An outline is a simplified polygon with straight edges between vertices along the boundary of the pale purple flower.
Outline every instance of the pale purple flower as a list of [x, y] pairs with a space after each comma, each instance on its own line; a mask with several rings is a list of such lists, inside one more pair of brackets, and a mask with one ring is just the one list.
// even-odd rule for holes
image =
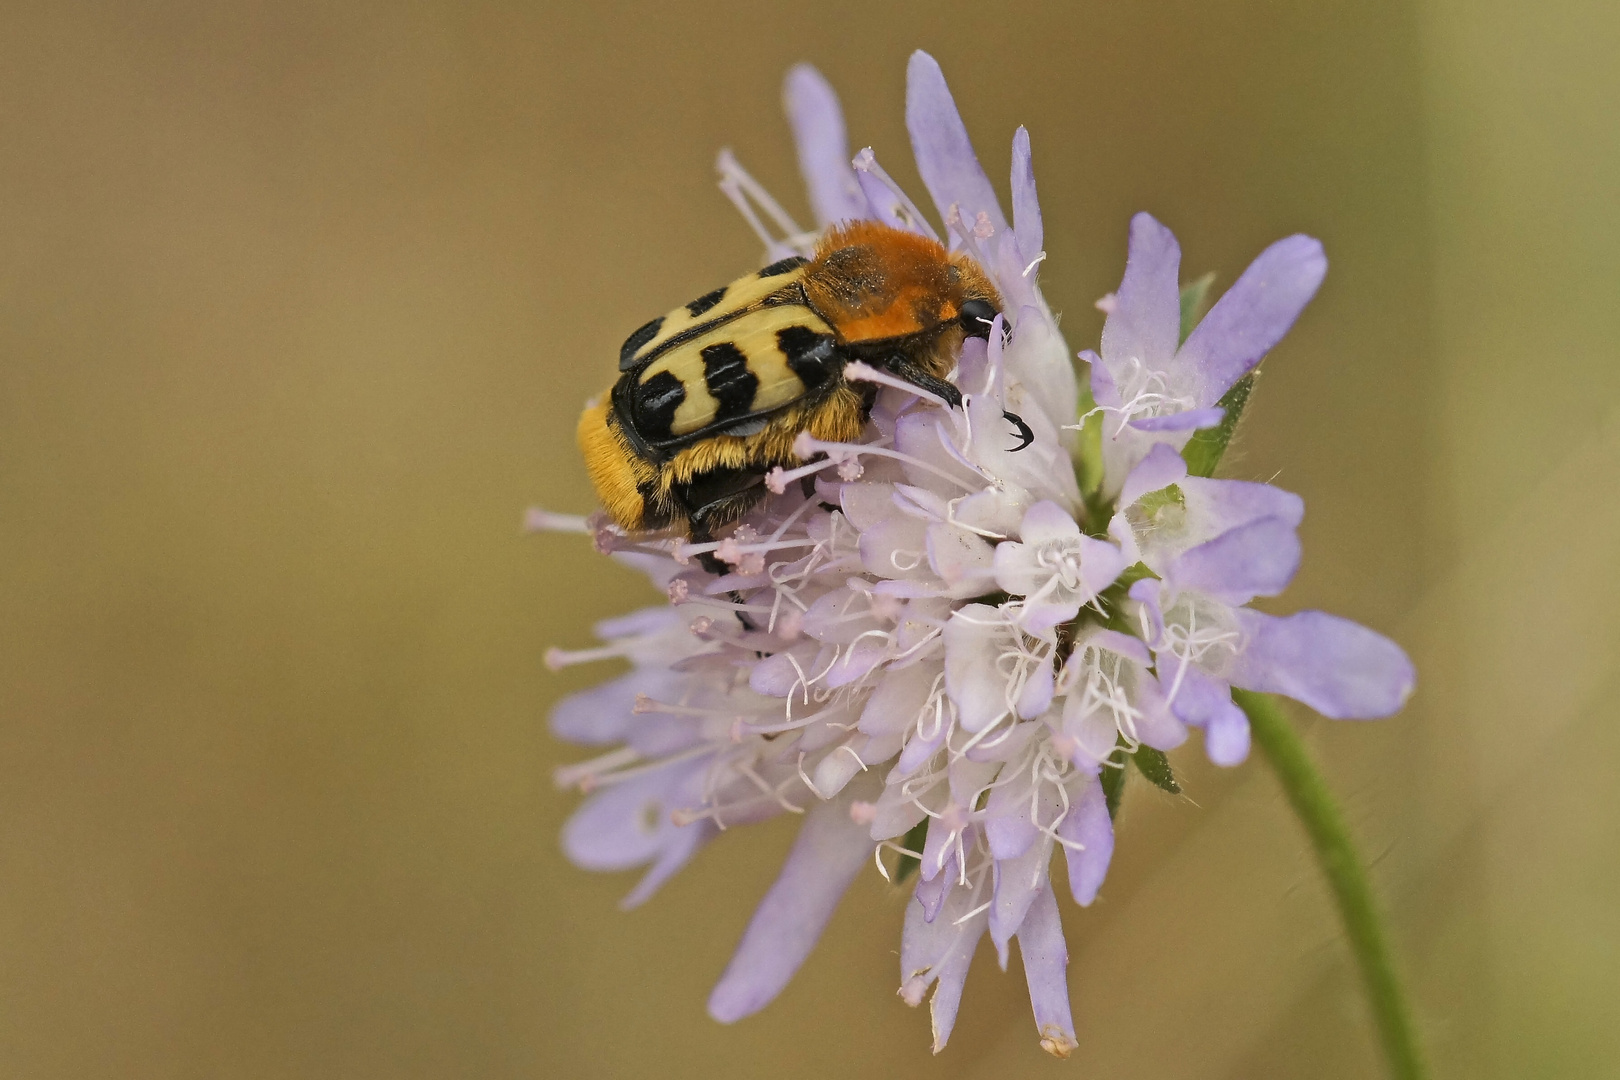
[[1020, 619], [1025, 628], [1039, 633], [1075, 619], [1082, 605], [1087, 604], [1116, 579], [1129, 563], [1120, 549], [1112, 544], [1084, 535], [1072, 517], [1055, 503], [1042, 501], [1029, 508], [1020, 524], [1019, 541], [1009, 540], [996, 546], [993, 562], [996, 584], [1007, 593], [1025, 597]]
[[1296, 572], [1301, 554], [1296, 532], [1303, 515], [1303, 500], [1269, 485], [1189, 477], [1183, 459], [1164, 445], [1156, 446], [1127, 479], [1110, 531], [1160, 577], [1135, 582], [1129, 594], [1140, 606], [1143, 636], [1153, 651], [1161, 685], [1176, 717], [1205, 731], [1207, 753], [1217, 764], [1234, 765], [1248, 756], [1248, 719], [1231, 700], [1230, 687], [1282, 693], [1334, 719], [1385, 717], [1401, 709], [1415, 684], [1415, 672], [1403, 651], [1391, 641], [1359, 625], [1322, 612], [1308, 611], [1280, 618], [1244, 608], [1253, 598], [1280, 594]]
[[[724, 829], [783, 813], [805, 816], [799, 838], [708, 1001], [712, 1017], [730, 1023], [766, 1007], [806, 958], [855, 874], [900, 852], [918, 862], [901, 934], [899, 995], [912, 1006], [930, 998], [935, 1052], [947, 1044], [976, 945], [988, 933], [1003, 968], [1017, 937], [1040, 1045], [1061, 1057], [1076, 1045], [1052, 856], [1062, 850], [1069, 897], [1084, 907], [1098, 897], [1115, 841], [1100, 775], [1142, 746], [1171, 751], [1198, 726], [1214, 759], [1239, 760], [1248, 732], [1228, 687], [1278, 690], [1334, 716], [1387, 714], [1411, 691], [1411, 668], [1397, 647], [1370, 631], [1313, 611], [1278, 620], [1243, 607], [1252, 597], [1280, 592], [1297, 566], [1301, 500], [1269, 486], [1189, 477], [1178, 450], [1228, 387], [1277, 340], [1314, 290], [1325, 266], [1315, 242], [1299, 236], [1267, 250], [1179, 350], [1175, 239], [1144, 214], [1134, 222], [1130, 262], [1091, 372], [1105, 433], [1101, 490], [1082, 492], [1076, 473], [1078, 390], [1069, 351], [1037, 284], [1044, 235], [1026, 131], [1013, 137], [1010, 223], [978, 162], [936, 62], [917, 52], [908, 68], [907, 119], [916, 160], [947, 242], [979, 260], [1007, 302], [988, 340], [969, 339], [951, 379], [964, 395], [960, 410], [884, 373], [851, 363], [845, 377], [879, 384], [867, 431], [852, 444], [798, 439], [801, 467], [771, 473], [768, 500], [720, 539], [698, 545], [664, 536], [627, 536], [605, 522], [534, 512], [531, 527], [590, 532], [599, 549], [644, 570], [670, 603], [597, 625], [600, 647], [547, 654], [552, 666], [622, 657], [631, 671], [558, 704], [551, 722], [560, 738], [605, 748], [598, 757], [559, 770], [558, 781], [589, 793], [564, 830], [565, 853], [588, 869], [649, 868], [624, 903], [639, 903]], [[812, 249], [820, 229], [840, 220], [869, 217], [928, 235], [941, 234], [866, 148], [851, 157], [837, 98], [820, 74], [803, 65], [789, 72], [785, 99], [818, 228], [804, 231], [727, 152], [720, 156], [721, 186], [760, 237], [767, 259]], [[1020, 414], [1033, 440], [1017, 438], [1004, 413]], [[711, 574], [695, 556], [712, 555], [728, 572]]]
[[1108, 305], [1100, 353], [1082, 353], [1090, 363], [1092, 392], [1103, 419], [1104, 494], [1112, 496], [1137, 462], [1157, 443], [1181, 450], [1196, 429], [1219, 424], [1223, 414], [1217, 403], [1229, 388], [1256, 365], [1284, 335], [1317, 290], [1327, 270], [1320, 242], [1306, 235], [1291, 236], [1266, 248], [1210, 310], [1184, 342], [1180, 344], [1180, 250], [1173, 233], [1146, 213], [1132, 218], [1127, 266], [1119, 289]]
[[1094, 625], [1082, 631], [1075, 639], [1057, 689], [1062, 696], [1061, 715], [1053, 724], [1057, 731], [1053, 745], [1079, 768], [1095, 773], [1121, 743], [1130, 751], [1143, 744], [1164, 752], [1185, 742], [1187, 731], [1152, 671], [1153, 658], [1147, 646], [1136, 637]]

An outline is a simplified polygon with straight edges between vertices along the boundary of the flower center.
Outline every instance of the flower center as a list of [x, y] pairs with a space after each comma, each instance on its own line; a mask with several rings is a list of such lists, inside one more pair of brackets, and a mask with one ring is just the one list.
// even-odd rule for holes
[[1119, 414], [1119, 425], [1114, 434], [1116, 439], [1132, 420], [1173, 414], [1197, 407], [1195, 399], [1188, 395], [1172, 394], [1167, 373], [1147, 367], [1139, 358], [1133, 356], [1127, 360], [1128, 372], [1118, 384], [1123, 404], [1111, 410]]
[[1188, 666], [1193, 665], [1218, 672], [1225, 661], [1236, 655], [1241, 637], [1224, 605], [1184, 593], [1163, 615], [1163, 645], [1156, 651], [1166, 651], [1179, 661], [1168, 696], [1172, 701], [1179, 690]]
[[[1139, 743], [1136, 722], [1144, 714], [1131, 703], [1127, 685], [1125, 657], [1091, 645], [1082, 648], [1077, 656], [1071, 661], [1065, 675], [1073, 680], [1068, 692], [1071, 698], [1078, 696], [1080, 715], [1088, 717], [1099, 710], [1109, 714], [1118, 732], [1127, 742], [1127, 752], [1134, 752]], [[1068, 670], [1077, 673], [1069, 677]]]
[[997, 644], [996, 669], [1003, 675], [1004, 694], [1008, 715], [1016, 717], [1018, 706], [1030, 677], [1050, 659], [1056, 644], [1026, 635], [1009, 615], [1002, 613], [1003, 631]]
[[1075, 590], [1082, 585], [1082, 549], [1078, 538], [1045, 542], [1038, 546], [1035, 552], [1036, 564], [1043, 570], [1049, 572], [1061, 587], [1068, 590]]

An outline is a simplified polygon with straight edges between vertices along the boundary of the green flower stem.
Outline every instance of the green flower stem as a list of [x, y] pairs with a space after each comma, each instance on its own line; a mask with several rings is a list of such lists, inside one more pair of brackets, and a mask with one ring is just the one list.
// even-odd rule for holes
[[1352, 950], [1359, 966], [1391, 1073], [1398, 1080], [1421, 1080], [1428, 1075], [1419, 1047], [1413, 1018], [1396, 974], [1389, 946], [1374, 900], [1369, 881], [1342, 816], [1324, 780], [1307, 753], [1303, 742], [1274, 697], [1234, 689], [1233, 698], [1249, 717], [1253, 739], [1270, 762], [1292, 806], [1307, 831], [1341, 913]]

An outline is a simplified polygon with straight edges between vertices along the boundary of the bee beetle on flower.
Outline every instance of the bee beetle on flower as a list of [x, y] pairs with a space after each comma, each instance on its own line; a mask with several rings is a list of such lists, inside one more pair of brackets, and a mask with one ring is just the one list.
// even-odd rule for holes
[[[878, 384], [853, 385], [844, 375], [851, 362], [862, 362], [957, 407], [963, 402], [958, 388], [946, 380], [966, 338], [987, 338], [1000, 308], [998, 292], [969, 255], [948, 251], [934, 238], [874, 221], [856, 220], [833, 227], [817, 244], [812, 258], [792, 255], [644, 324], [624, 342], [619, 365], [622, 375], [607, 397], [588, 406], [579, 425], [579, 440], [591, 478], [610, 518], [627, 532], [679, 525], [700, 542], [739, 518], [766, 494], [764, 479], [771, 468], [800, 463], [794, 444], [800, 432], [831, 443], [857, 439], [868, 420]], [[1008, 414], [1028, 442], [1034, 438], [1019, 416]]]
[[908, 67], [907, 120], [918, 169], [939, 213], [939, 232], [865, 149], [851, 159], [837, 99], [812, 68], [789, 72], [786, 99], [819, 228], [806, 233], [725, 153], [721, 184], [764, 241], [764, 268], [648, 323], [625, 341], [615, 388], [585, 411], [579, 437], [605, 512], [587, 519], [535, 512], [535, 526], [590, 532], [598, 548], [646, 571], [669, 602], [597, 625], [598, 647], [548, 652], [551, 666], [623, 657], [629, 672], [557, 705], [554, 732], [603, 751], [557, 774], [588, 795], [563, 831], [564, 850], [580, 866], [605, 870], [650, 866], [625, 903], [639, 904], [721, 831], [786, 812], [805, 818], [797, 842], [708, 1001], [712, 1017], [730, 1023], [764, 1008], [789, 982], [863, 866], [908, 883], [897, 992], [910, 1005], [930, 999], [935, 1052], [946, 1046], [976, 945], [988, 933], [1004, 968], [1017, 937], [1040, 1045], [1059, 1057], [1075, 1049], [1058, 892], [1089, 906], [1108, 873], [1118, 781], [1128, 764], [1174, 789], [1165, 754], [1198, 732], [1211, 760], [1233, 766], [1248, 754], [1251, 728], [1233, 690], [1284, 693], [1333, 718], [1390, 716], [1412, 692], [1415, 673], [1401, 648], [1375, 632], [1319, 611], [1272, 617], [1246, 605], [1283, 591], [1298, 567], [1302, 500], [1271, 486], [1209, 477], [1257, 366], [1312, 298], [1327, 268], [1319, 243], [1296, 235], [1268, 248], [1195, 327], [1183, 327], [1178, 245], [1169, 230], [1143, 213], [1131, 222], [1129, 258], [1083, 392], [1072, 354], [1038, 286], [1044, 234], [1027, 132], [1012, 140], [1009, 221], [975, 155], [937, 63], [917, 52]]

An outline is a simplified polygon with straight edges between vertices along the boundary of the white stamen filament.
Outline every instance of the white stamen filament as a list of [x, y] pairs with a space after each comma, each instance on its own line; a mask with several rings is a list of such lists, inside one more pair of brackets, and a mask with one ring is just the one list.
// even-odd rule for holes
[[923, 858], [922, 854], [907, 848], [891, 840], [884, 840], [877, 843], [874, 853], [877, 869], [884, 879], [892, 884], [892, 880], [882, 860], [881, 856], [884, 849], [892, 850], [902, 855], [912, 857], [920, 864]]
[[870, 455], [893, 459], [936, 476], [971, 492], [977, 492], [980, 488], [964, 479], [917, 457], [877, 445], [828, 442], [814, 439], [802, 433], [795, 441], [794, 452], [801, 457], [808, 457], [817, 452], [828, 453], [830, 457], [836, 453], [845, 457]]
[[870, 147], [865, 147], [857, 154], [852, 162], [853, 168], [876, 179], [896, 197], [895, 210], [898, 222], [911, 231], [918, 232], [933, 239], [938, 239], [933, 229], [919, 209], [904, 191], [877, 162]]
[[1121, 381], [1119, 393], [1125, 404], [1118, 406], [1097, 406], [1081, 417], [1081, 425], [1094, 412], [1111, 412], [1119, 415], [1119, 424], [1111, 437], [1117, 439], [1133, 419], [1163, 416], [1190, 410], [1197, 407], [1196, 399], [1188, 395], [1174, 395], [1170, 393], [1167, 373], [1149, 368], [1138, 358], [1133, 356], [1127, 360], [1131, 372]]
[[523, 530], [528, 533], [543, 531], [589, 534], [591, 530], [588, 520], [585, 516], [557, 513], [538, 507], [531, 507], [525, 513], [523, 521]]
[[[806, 254], [817, 238], [817, 233], [803, 230], [768, 192], [737, 161], [728, 148], [718, 154], [716, 166], [720, 176], [719, 186], [745, 219], [767, 249], [789, 248]], [[764, 210], [784, 235], [779, 240], [767, 229], [754, 209], [755, 205]]]
[[555, 770], [553, 776], [556, 786], [563, 789], [574, 787], [587, 777], [626, 764], [640, 760], [641, 754], [631, 747], [624, 746], [587, 761], [561, 767]]
[[[738, 761], [735, 766], [738, 772], [758, 787], [761, 792], [769, 796], [779, 803], [783, 808], [792, 813], [803, 814], [805, 809], [788, 801], [782, 793], [782, 789], [786, 784], [773, 787], [755, 772], [753, 768], [745, 761]], [[813, 793], [815, 788], [811, 786]]]
[[844, 374], [846, 379], [870, 382], [890, 387], [916, 396], [942, 408], [950, 408], [946, 401], [929, 391], [872, 367], [860, 361], [855, 361], [845, 365]]
[[993, 899], [974, 908], [965, 914], [953, 921], [953, 925], [959, 926], [980, 914], [988, 910], [994, 903]]
[[[1172, 685], [1166, 696], [1168, 702], [1174, 701], [1182, 685], [1189, 664], [1200, 664], [1204, 657], [1216, 648], [1226, 648], [1235, 653], [1241, 636], [1236, 630], [1223, 629], [1219, 624], [1202, 628], [1198, 627], [1198, 606], [1189, 599], [1177, 604], [1164, 614], [1162, 648], [1176, 657], [1179, 661]], [[1172, 615], [1180, 615], [1185, 611], [1184, 621], [1172, 621]]]
[[555, 647], [548, 648], [543, 655], [543, 663], [550, 670], [555, 671], [565, 667], [602, 660], [621, 658], [630, 652], [631, 642], [627, 640], [619, 640], [597, 648], [573, 650], [566, 650]]
[[[1064, 673], [1071, 699], [1078, 693], [1080, 717], [1085, 718], [1102, 709], [1112, 715], [1116, 730], [1126, 740], [1126, 753], [1134, 753], [1140, 744], [1136, 723], [1144, 714], [1133, 705], [1121, 681], [1126, 658], [1088, 644], [1080, 652], [1079, 657], [1072, 657]], [[1081, 673], [1085, 679], [1084, 684], [1076, 688], [1072, 684], [1078, 681]], [[1112, 671], [1106, 669], [1111, 663]]]

